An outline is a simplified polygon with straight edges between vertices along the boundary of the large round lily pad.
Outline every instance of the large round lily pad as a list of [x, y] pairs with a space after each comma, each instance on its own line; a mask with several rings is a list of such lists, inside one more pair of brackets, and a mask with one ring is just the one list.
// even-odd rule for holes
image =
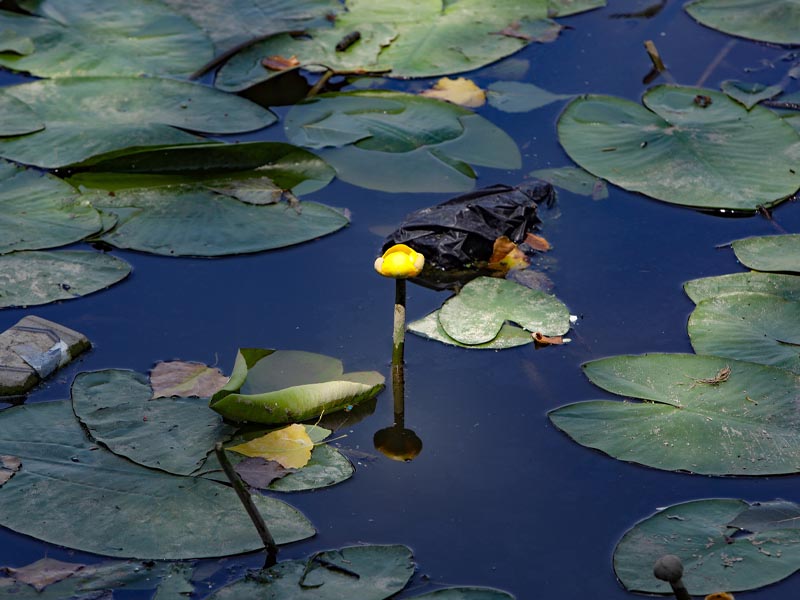
[[[201, 478], [176, 476], [140, 466], [100, 448], [86, 436], [74, 416], [69, 402], [49, 402], [10, 408], [0, 413], [0, 454], [19, 457], [22, 468], [0, 488], [0, 525], [47, 542], [102, 555], [170, 560], [231, 555], [263, 548], [263, 543], [231, 487]], [[315, 532], [309, 522], [291, 506], [271, 498], [255, 496], [255, 501], [278, 544], [309, 538]]]
[[320, 415], [346, 409], [376, 396], [384, 387], [384, 377], [376, 371], [344, 373], [341, 361], [332, 357], [300, 351], [277, 351], [269, 349], [240, 349], [228, 384], [211, 398], [211, 407], [229, 420], [271, 424], [291, 423], [310, 419]]
[[106, 370], [79, 374], [73, 382], [71, 391], [73, 408], [77, 417], [93, 438], [116, 454], [148, 467], [179, 475], [188, 475], [198, 470], [217, 442], [223, 442], [231, 436], [232, 430], [224, 425], [219, 414], [208, 408], [206, 398], [164, 398], [152, 399], [153, 391], [145, 375], [123, 370]]
[[571, 158], [588, 171], [628, 190], [635, 191], [671, 203], [701, 208], [755, 211], [758, 206], [773, 206], [794, 193], [800, 186], [800, 175], [797, 168], [797, 149], [800, 138], [793, 128], [769, 110], [756, 105], [749, 111], [723, 93], [705, 89], [658, 85], [643, 96], [644, 106], [620, 98], [592, 95], [581, 97], [570, 104], [559, 119], [558, 128], [559, 140]]
[[307, 102], [294, 106], [287, 116], [285, 126], [287, 137], [294, 144], [320, 150], [319, 154], [335, 169], [339, 178], [359, 186], [391, 192], [462, 191], [473, 188], [475, 175], [469, 164], [498, 168], [518, 168], [522, 161], [514, 141], [504, 132], [486, 120], [466, 109], [446, 102], [405, 93], [386, 91], [361, 91], [357, 92], [323, 94]]
[[184, 130], [220, 134], [257, 130], [271, 124], [277, 119], [271, 112], [245, 99], [200, 85], [166, 79], [123, 77], [79, 77], [39, 81], [3, 88], [3, 93], [25, 103], [45, 125], [45, 129], [26, 135], [11, 135], [14, 131], [0, 130], [0, 156], [19, 162], [46, 168], [56, 168], [81, 162], [93, 156], [115, 152], [126, 148], [196, 143], [203, 139]]
[[800, 421], [796, 400], [800, 392], [800, 378], [786, 370], [723, 358], [685, 354], [653, 354], [640, 356], [618, 356], [586, 363], [584, 369], [593, 383], [613, 393], [647, 401], [642, 403], [597, 400], [571, 404], [549, 412], [550, 420], [579, 444], [605, 452], [615, 458], [667, 470], [679, 470], [711, 475], [767, 475], [800, 472], [800, 438], [796, 434]]
[[0, 160], [0, 254], [22, 250], [33, 250], [61, 246], [78, 241], [100, 230], [102, 226], [100, 215], [89, 203], [79, 198], [74, 188], [53, 176], [18, 167], [8, 162]]
[[[257, 252], [291, 245], [311, 240], [337, 231], [350, 222], [342, 212], [317, 203], [304, 201], [300, 203], [280, 202], [262, 205], [242, 202], [236, 198], [238, 185], [234, 180], [230, 187], [216, 191], [212, 185], [195, 184], [160, 186], [119, 190], [113, 196], [104, 191], [84, 195], [95, 207], [116, 217], [117, 224], [99, 238], [116, 247], [170, 256], [217, 256]], [[245, 193], [269, 198], [273, 190], [266, 181], [261, 190], [246, 186]]]
[[800, 234], [779, 235], [754, 237], [733, 241], [732, 246], [737, 258], [744, 265], [749, 268], [760, 271], [780, 272], [778, 271], [800, 273]]
[[[669, 585], [652, 576], [654, 562], [663, 555], [672, 554], [680, 558], [684, 567], [683, 582], [693, 595], [709, 594], [723, 590], [735, 592], [759, 588], [781, 580], [800, 568], [800, 530], [796, 526], [800, 511], [796, 504], [782, 501], [749, 504], [738, 499], [708, 499], [683, 503], [668, 507], [639, 523], [625, 534], [616, 547], [613, 558], [615, 573], [627, 590], [636, 592], [670, 594]], [[775, 524], [774, 517], [779, 514], [784, 520], [782, 524]], [[741, 528], [747, 531], [740, 535]]]
[[697, 353], [727, 357], [780, 367], [800, 374], [800, 301], [794, 301], [769, 294], [750, 292], [741, 292], [712, 298], [699, 302], [689, 319], [688, 330], [692, 345]]
[[684, 284], [684, 290], [694, 303], [698, 303], [704, 300], [729, 293], [752, 292], [769, 294], [793, 301], [800, 301], [800, 277], [792, 275], [769, 273], [750, 272], [731, 274], [697, 279], [689, 281]]
[[78, 251], [47, 252], [27, 251], [0, 256], [0, 308], [45, 304], [56, 301], [74, 299], [106, 288], [122, 280], [130, 273], [131, 267], [127, 262], [112, 256], [96, 252]]
[[18, 4], [34, 14], [30, 15], [0, 11], [0, 29], [9, 29], [31, 41], [31, 51], [24, 54], [0, 53], [0, 65], [19, 71], [25, 71], [40, 77], [54, 77], [104, 75], [118, 76], [146, 74], [153, 75], [188, 75], [211, 58], [213, 51], [212, 42], [192, 21], [155, 0], [141, 0], [125, 3], [108, 2], [104, 0], [21, 0]]
[[685, 9], [694, 19], [706, 26], [729, 34], [761, 41], [782, 44], [800, 44], [800, 4], [795, 0], [694, 0], [686, 4]]
[[510, 321], [533, 333], [537, 332], [547, 336], [561, 336], [569, 330], [569, 312], [566, 306], [556, 298], [540, 291], [530, 289], [508, 280], [485, 277], [479, 277], [466, 284], [459, 293], [445, 302], [439, 312], [439, 322], [445, 333], [460, 343], [468, 345], [486, 344], [497, 337], [506, 321]]

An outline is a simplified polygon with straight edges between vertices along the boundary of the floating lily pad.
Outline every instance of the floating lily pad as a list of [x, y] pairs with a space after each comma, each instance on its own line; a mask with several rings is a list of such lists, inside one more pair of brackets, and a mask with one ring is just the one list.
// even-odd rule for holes
[[114, 453], [144, 466], [179, 475], [188, 475], [198, 470], [213, 449], [215, 443], [224, 441], [232, 435], [232, 429], [224, 425], [219, 414], [207, 408], [207, 399], [193, 398], [166, 398], [152, 399], [153, 393], [146, 375], [124, 370], [105, 370], [78, 374], [72, 385], [72, 403], [75, 414], [93, 438]]
[[484, 344], [495, 339], [506, 321], [515, 323], [531, 333], [538, 332], [546, 336], [561, 336], [569, 330], [569, 312], [566, 306], [554, 297], [537, 290], [530, 289], [508, 280], [485, 277], [479, 277], [466, 284], [459, 293], [445, 302], [439, 312], [439, 322], [445, 333], [462, 344], [471, 345]]
[[[158, 185], [204, 182], [212, 189], [240, 189], [249, 183], [262, 188], [266, 179], [274, 184], [273, 191], [290, 190], [299, 195], [314, 192], [324, 187], [335, 177], [335, 171], [324, 161], [310, 152], [289, 144], [273, 142], [243, 142], [234, 144], [213, 143], [159, 148], [155, 150], [141, 150], [135, 149], [111, 159], [91, 159], [80, 166], [90, 166], [90, 172], [79, 173], [68, 179], [73, 185], [114, 191], [145, 184]], [[143, 173], [152, 176], [145, 180]], [[252, 202], [264, 204], [270, 202]]]
[[442, 327], [439, 321], [440, 310], [437, 310], [419, 320], [413, 322], [408, 325], [408, 330], [420, 336], [447, 344], [465, 348], [497, 350], [521, 346], [532, 343], [533, 339], [530, 332], [505, 322], [495, 337], [490, 342], [469, 345], [461, 343], [449, 336]]
[[800, 391], [800, 378], [786, 370], [719, 357], [676, 354], [654, 354], [639, 356], [618, 356], [587, 363], [583, 368], [593, 383], [613, 393], [647, 401], [642, 403], [614, 401], [587, 401], [564, 406], [548, 413], [552, 422], [579, 444], [602, 451], [615, 458], [667, 470], [678, 470], [711, 475], [767, 475], [800, 472], [800, 439], [796, 434], [800, 421], [796, 400]]
[[43, 121], [40, 120], [35, 112], [29, 108], [27, 104], [11, 96], [6, 95], [0, 92], [0, 130], [5, 136], [18, 135], [30, 133], [44, 129], [45, 125]]
[[[269, 38], [246, 49], [232, 58], [219, 72], [216, 86], [229, 91], [238, 91], [270, 78], [275, 74], [261, 65], [261, 60], [268, 56], [296, 56], [303, 67], [316, 70], [327, 67], [338, 71], [379, 72], [391, 77], [429, 77], [469, 71], [496, 61], [517, 51], [533, 41], [546, 42], [556, 39], [561, 27], [546, 17], [571, 14], [604, 5], [602, 1], [580, 2], [534, 0], [524, 3], [505, 1], [490, 5], [472, 0], [443, 1], [439, 0], [346, 0], [346, 10], [338, 13], [333, 24], [307, 30], [303, 38], [284, 34]], [[357, 30], [361, 36], [347, 47], [336, 49], [343, 37]]]
[[79, 198], [74, 188], [56, 177], [16, 166], [0, 159], [0, 254], [22, 250], [33, 250], [56, 247], [76, 242], [100, 230], [102, 226], [100, 214], [86, 202]]
[[753, 237], [734, 241], [732, 245], [737, 258], [742, 264], [749, 268], [760, 271], [783, 271], [800, 273], [800, 234], [790, 234], [786, 235], [780, 235]]
[[800, 44], [800, 29], [796, 26], [800, 21], [800, 7], [796, 0], [694, 0], [685, 5], [685, 9], [695, 20], [710, 28], [741, 37], [781, 44]]
[[269, 490], [281, 492], [291, 492], [318, 489], [335, 485], [348, 479], [356, 472], [350, 461], [336, 449], [326, 444], [314, 446], [310, 461], [301, 469], [274, 481], [268, 486]]
[[589, 172], [624, 188], [668, 202], [692, 207], [754, 211], [760, 206], [774, 206], [800, 188], [800, 176], [797, 172], [797, 149], [800, 138], [793, 128], [766, 108], [755, 106], [749, 111], [725, 94], [706, 89], [658, 85], [643, 96], [644, 106], [620, 98], [590, 95], [574, 100], [560, 117], [558, 127], [559, 140], [572, 159]]
[[227, 585], [212, 595], [209, 600], [263, 600], [267, 598], [276, 600], [312, 598], [316, 600], [384, 600], [403, 589], [413, 574], [414, 565], [410, 548], [398, 545], [385, 546], [366, 545], [356, 546], [316, 553], [307, 559], [281, 562], [271, 568], [252, 574], [249, 578]]
[[779, 85], [766, 86], [762, 84], [736, 81], [729, 80], [722, 83], [721, 87], [722, 91], [735, 100], [746, 107], [748, 110], [763, 100], [772, 98], [781, 93], [782, 89]]
[[419, 600], [423, 599], [430, 600], [514, 600], [514, 596], [506, 592], [499, 590], [490, 588], [468, 587], [458, 587], [454, 588], [446, 588], [418, 596], [414, 596], [411, 600]]
[[504, 132], [481, 117], [464, 108], [445, 102], [410, 94], [382, 91], [360, 91], [356, 92], [324, 94], [292, 108], [286, 119], [286, 133], [291, 143], [320, 150], [319, 155], [333, 166], [339, 178], [359, 186], [391, 192], [462, 191], [473, 188], [475, 175], [468, 163], [497, 168], [518, 168], [522, 161], [514, 141]]
[[269, 424], [291, 423], [311, 419], [321, 414], [343, 410], [377, 395], [384, 388], [384, 377], [375, 371], [344, 373], [342, 363], [337, 359], [313, 353], [294, 351], [278, 351], [267, 349], [240, 349], [228, 384], [211, 398], [211, 407], [227, 419]]
[[707, 299], [699, 303], [689, 319], [688, 330], [693, 348], [696, 353], [734, 358], [787, 369], [800, 374], [800, 303], [768, 294], [742, 292]]
[[[88, 193], [84, 195], [95, 207], [116, 217], [116, 225], [97, 237], [113, 246], [168, 256], [217, 256], [257, 252], [288, 246], [311, 240], [335, 232], [349, 223], [348, 219], [342, 212], [320, 204], [306, 201], [296, 204], [281, 202], [264, 205], [256, 205], [242, 202], [228, 194], [236, 194], [235, 184], [223, 194], [203, 184], [173, 185], [126, 189], [115, 192], [113, 196], [105, 192]], [[271, 189], [268, 184], [262, 191], [262, 196], [269, 197]]]
[[752, 292], [769, 294], [793, 301], [800, 301], [800, 277], [790, 275], [754, 272], [747, 272], [697, 279], [689, 281], [684, 284], [684, 290], [693, 302], [698, 303], [704, 300], [725, 294], [743, 292]]
[[554, 94], [537, 86], [527, 83], [511, 81], [497, 81], [488, 86], [486, 95], [490, 105], [499, 110], [510, 113], [518, 113], [527, 112], [557, 101], [571, 98], [573, 95]]
[[89, 76], [98, 75], [126, 76], [131, 75], [188, 75], [213, 56], [212, 42], [193, 22], [155, 0], [139, 0], [135, 3], [110, 3], [103, 0], [23, 0], [18, 3], [33, 14], [29, 16], [0, 10], [0, 29], [9, 29], [31, 41], [31, 50], [23, 54], [0, 52], [0, 65], [18, 71], [24, 71], [40, 77]]
[[[695, 596], [726, 590], [735, 592], [756, 589], [780, 581], [800, 568], [800, 533], [795, 524], [787, 523], [784, 528], [779, 528], [759, 517], [747, 517], [752, 511], [774, 513], [775, 508], [784, 509], [789, 506], [794, 517], [798, 514], [798, 506], [787, 502], [774, 502], [750, 505], [743, 500], [729, 499], [710, 499], [687, 502], [669, 507], [644, 520], [627, 532], [618, 544], [614, 553], [614, 570], [622, 583], [629, 591], [666, 594], [670, 593], [669, 585], [652, 576], [652, 566], [657, 559], [666, 554], [673, 554], [680, 558], [684, 566], [683, 583]], [[740, 520], [747, 523], [748, 534], [739, 534]]]
[[[18, 455], [24, 466], [0, 490], [0, 525], [47, 542], [101, 555], [171, 560], [231, 555], [263, 548], [263, 543], [231, 487], [201, 478], [176, 476], [140, 466], [100, 448], [87, 438], [74, 416], [70, 402], [48, 402], [9, 408], [0, 413], [0, 454]], [[281, 544], [310, 537], [314, 532], [309, 522], [297, 511], [288, 505], [271, 498], [255, 496], [254, 501], [268, 523], [273, 536]]]
[[[56, 168], [83, 161], [93, 156], [115, 152], [126, 148], [196, 143], [204, 140], [183, 130], [220, 134], [257, 130], [273, 123], [276, 119], [272, 113], [245, 99], [200, 85], [166, 79], [123, 77], [80, 77], [37, 81], [4, 88], [3, 93], [26, 104], [46, 126], [43, 130], [22, 136], [0, 137], [0, 156], [19, 162], [46, 168]], [[0, 136], [9, 136], [10, 132], [0, 128]]]
[[605, 181], [594, 176], [582, 169], [573, 167], [561, 167], [563, 168], [546, 169], [542, 169], [531, 172], [532, 176], [539, 178], [550, 183], [554, 186], [582, 196], [588, 196], [595, 200], [600, 200], [608, 197], [608, 189]]
[[0, 308], [16, 306], [30, 306], [77, 298], [107, 288], [127, 277], [131, 269], [130, 265], [124, 261], [112, 256], [95, 252], [75, 251], [47, 252], [27, 251], [0, 256]]

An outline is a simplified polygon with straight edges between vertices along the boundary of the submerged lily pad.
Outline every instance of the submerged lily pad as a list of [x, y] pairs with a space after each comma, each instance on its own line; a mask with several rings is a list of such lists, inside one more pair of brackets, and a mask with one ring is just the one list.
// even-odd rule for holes
[[257, 130], [272, 124], [277, 119], [272, 113], [245, 99], [200, 85], [166, 79], [126, 77], [79, 77], [37, 81], [3, 88], [2, 93], [26, 104], [46, 126], [43, 130], [20, 136], [0, 128], [0, 156], [19, 162], [46, 168], [56, 168], [84, 161], [90, 157], [134, 147], [161, 146], [192, 143], [205, 140], [184, 130], [220, 134]]
[[[283, 247], [311, 240], [337, 231], [350, 222], [342, 212], [317, 203], [305, 201], [296, 205], [286, 202], [258, 205], [242, 202], [228, 194], [236, 194], [235, 183], [222, 194], [205, 184], [171, 185], [118, 190], [113, 196], [105, 192], [86, 193], [85, 197], [98, 209], [117, 217], [116, 225], [98, 237], [113, 246], [168, 256], [218, 256], [256, 252]], [[268, 199], [272, 191], [268, 184], [259, 192]], [[251, 186], [247, 192], [255, 193]]]
[[74, 188], [56, 177], [16, 166], [0, 159], [0, 254], [22, 250], [35, 250], [66, 245], [80, 240], [100, 230], [102, 226], [100, 215], [90, 204], [79, 198]]
[[780, 271], [800, 273], [800, 234], [779, 235], [754, 237], [733, 241], [732, 246], [737, 258], [743, 265], [754, 270], [776, 272]]
[[0, 308], [46, 304], [55, 301], [73, 299], [107, 288], [125, 278], [130, 272], [131, 268], [128, 263], [115, 257], [97, 252], [75, 251], [45, 252], [27, 251], [0, 256]]
[[153, 392], [146, 375], [124, 370], [106, 370], [79, 374], [74, 380], [71, 391], [73, 408], [77, 417], [94, 439], [116, 454], [148, 467], [179, 475], [188, 475], [198, 470], [217, 442], [225, 441], [232, 433], [232, 429], [224, 425], [220, 416], [208, 408], [206, 399], [190, 398], [166, 398], [152, 399]]
[[800, 44], [800, 29], [797, 25], [800, 21], [800, 4], [795, 0], [693, 0], [685, 5], [685, 9], [695, 20], [710, 28], [741, 37], [780, 44]]
[[267, 598], [278, 600], [300, 599], [307, 598], [317, 600], [385, 600], [403, 589], [415, 570], [410, 548], [398, 545], [365, 545], [355, 546], [315, 553], [307, 559], [281, 562], [273, 567], [252, 574], [249, 578], [229, 584], [210, 596], [209, 600], [263, 600]]
[[748, 110], [763, 100], [769, 99], [781, 93], [782, 87], [779, 85], [766, 86], [762, 84], [728, 80], [722, 83], [721, 88], [726, 94], [746, 107]]
[[794, 129], [768, 109], [756, 105], [749, 111], [725, 94], [707, 89], [658, 85], [643, 96], [644, 106], [619, 98], [592, 95], [581, 97], [570, 104], [559, 119], [558, 128], [559, 140], [572, 159], [589, 172], [624, 188], [668, 202], [692, 207], [754, 211], [760, 206], [774, 206], [800, 188], [800, 176], [797, 172], [797, 150], [800, 138]]
[[608, 198], [608, 189], [605, 181], [594, 176], [580, 168], [570, 167], [560, 167], [562, 168], [544, 169], [536, 170], [531, 172], [532, 176], [539, 178], [550, 183], [557, 188], [561, 188], [575, 194], [591, 197], [593, 201]]
[[423, 599], [430, 600], [514, 600], [514, 596], [506, 592], [497, 589], [477, 587], [456, 587], [442, 589], [418, 596], [414, 596], [411, 600], [419, 600]]
[[548, 413], [552, 422], [579, 444], [602, 451], [615, 458], [667, 470], [679, 470], [711, 475], [768, 475], [800, 472], [800, 439], [796, 434], [800, 421], [796, 400], [800, 391], [800, 378], [786, 370], [725, 358], [685, 354], [653, 354], [640, 356], [618, 356], [586, 363], [584, 370], [593, 383], [613, 393], [646, 401], [642, 403], [614, 401], [587, 401], [564, 406]]
[[[614, 551], [614, 567], [616, 574], [626, 589], [636, 592], [670, 594], [670, 585], [652, 576], [653, 563], [664, 554], [678, 555], [683, 564], [683, 583], [695, 595], [710, 594], [724, 589], [735, 592], [756, 589], [784, 579], [800, 568], [800, 529], [790, 520], [776, 527], [767, 515], [787, 514], [796, 519], [800, 512], [796, 504], [782, 501], [749, 504], [738, 499], [709, 499], [687, 502], [668, 507], [639, 523], [623, 536]], [[740, 535], [740, 529], [748, 530]]]
[[571, 98], [573, 95], [554, 94], [537, 86], [527, 83], [511, 81], [497, 81], [488, 86], [486, 94], [489, 104], [493, 107], [504, 112], [515, 113], [528, 112], [554, 102]]
[[[467, 0], [346, 0], [346, 10], [338, 13], [332, 25], [310, 29], [301, 38], [285, 34], [272, 37], [250, 47], [233, 57], [219, 72], [216, 86], [229, 91], [238, 91], [265, 80], [275, 74], [262, 66], [260, 61], [267, 56], [296, 56], [304, 67], [317, 70], [327, 67], [339, 71], [380, 72], [392, 77], [430, 77], [473, 70], [508, 56], [534, 41], [553, 41], [562, 27], [547, 18], [588, 10], [606, 4], [602, 1], [576, 2], [533, 0], [523, 3], [506, 1], [489, 4]], [[358, 30], [360, 37], [347, 47], [337, 46], [344, 36]]]
[[729, 293], [750, 292], [769, 294], [793, 301], [800, 301], [800, 277], [792, 275], [754, 272], [749, 272], [702, 278], [689, 281], [684, 284], [684, 290], [690, 298], [696, 304], [704, 300]]
[[339, 178], [359, 186], [391, 192], [460, 191], [471, 189], [476, 176], [469, 164], [498, 168], [519, 168], [521, 157], [515, 142], [503, 131], [467, 109], [445, 102], [410, 94], [387, 91], [359, 91], [355, 92], [323, 94], [307, 102], [294, 106], [287, 116], [285, 127], [287, 136], [292, 143], [319, 150], [319, 155], [335, 168]]
[[[140, 466], [100, 448], [87, 438], [74, 416], [69, 402], [48, 402], [9, 408], [0, 413], [0, 453], [20, 457], [23, 467], [0, 490], [0, 525], [47, 542], [101, 555], [169, 560], [231, 555], [263, 548], [263, 543], [231, 487], [200, 478], [175, 476]], [[254, 501], [268, 523], [273, 536], [281, 544], [310, 537], [314, 532], [309, 522], [297, 511], [288, 505], [271, 498], [255, 496]]]
[[495, 337], [488, 342], [480, 344], [464, 344], [450, 337], [442, 327], [439, 321], [440, 310], [436, 310], [425, 317], [409, 324], [408, 331], [423, 337], [451, 345], [473, 349], [479, 349], [498, 350], [516, 347], [532, 343], [533, 339], [530, 332], [505, 322]]
[[134, 3], [110, 3], [103, 0], [22, 0], [19, 4], [34, 14], [27, 15], [0, 10], [0, 29], [9, 29], [31, 40], [31, 50], [23, 54], [0, 52], [0, 65], [18, 71], [24, 71], [40, 77], [89, 76], [103, 75], [122, 76], [143, 74], [173, 76], [190, 74], [213, 56], [212, 42], [193, 22], [155, 0], [138, 0]]
[[294, 351], [277, 351], [269, 349], [240, 349], [228, 384], [213, 396], [210, 406], [229, 420], [271, 424], [291, 423], [311, 419], [321, 414], [342, 410], [375, 397], [384, 388], [384, 377], [376, 371], [344, 373], [342, 363], [337, 359], [313, 353]]
[[734, 358], [784, 368], [800, 374], [800, 301], [793, 301], [769, 294], [740, 292], [707, 299], [699, 303], [689, 319], [688, 330], [693, 348], [697, 353]]
[[561, 336], [569, 330], [569, 312], [566, 306], [556, 298], [538, 290], [533, 290], [508, 280], [485, 277], [479, 277], [466, 284], [459, 293], [446, 301], [439, 312], [439, 322], [445, 333], [457, 341], [470, 346], [490, 342], [496, 338], [506, 320], [515, 323], [532, 333], [540, 333], [546, 336]]

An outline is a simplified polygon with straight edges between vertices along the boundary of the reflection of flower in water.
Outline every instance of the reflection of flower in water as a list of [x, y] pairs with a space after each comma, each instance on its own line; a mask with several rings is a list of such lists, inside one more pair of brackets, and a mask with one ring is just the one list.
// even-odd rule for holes
[[381, 257], [377, 258], [374, 264], [375, 270], [383, 276], [395, 278], [407, 278], [417, 276], [422, 270], [425, 261], [424, 256], [404, 244], [396, 244], [388, 249]]
[[397, 424], [393, 426], [375, 432], [373, 442], [375, 447], [382, 453], [390, 459], [400, 461], [409, 462], [418, 456], [422, 449], [422, 441], [413, 431], [402, 427], [402, 425]]

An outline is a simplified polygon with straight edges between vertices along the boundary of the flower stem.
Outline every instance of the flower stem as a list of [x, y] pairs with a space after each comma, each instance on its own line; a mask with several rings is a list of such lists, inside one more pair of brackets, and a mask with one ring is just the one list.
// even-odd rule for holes
[[393, 341], [392, 364], [393, 368], [402, 367], [404, 360], [404, 347], [405, 331], [406, 309], [406, 283], [405, 279], [395, 279], [396, 286], [393, 327]]

